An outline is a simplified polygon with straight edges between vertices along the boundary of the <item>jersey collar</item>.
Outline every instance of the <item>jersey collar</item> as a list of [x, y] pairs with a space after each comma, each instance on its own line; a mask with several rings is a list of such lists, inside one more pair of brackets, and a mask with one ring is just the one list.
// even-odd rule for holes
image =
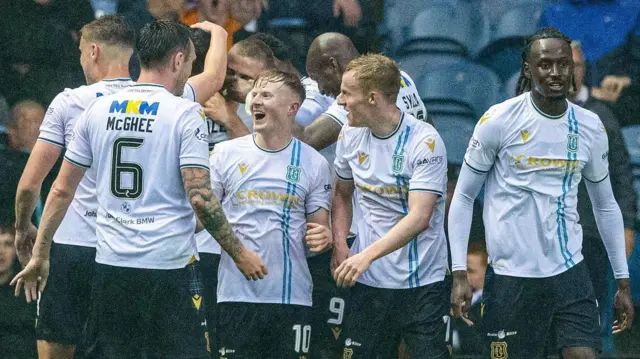
[[395, 129], [389, 135], [382, 137], [377, 136], [371, 132], [371, 134], [374, 138], [383, 140], [388, 139], [392, 137], [397, 133], [402, 126], [404, 119], [404, 115], [405, 115], [403, 111], [401, 111], [401, 116], [399, 121]]
[[252, 134], [252, 139], [255, 146], [259, 149], [265, 152], [270, 153], [276, 153], [280, 152], [284, 150], [290, 146], [294, 139], [294, 137], [292, 137], [288, 143], [283, 147], [279, 149], [275, 150], [271, 150], [263, 148], [257, 144], [257, 143], [255, 140], [255, 134]]
[[542, 116], [546, 118], [555, 120], [558, 119], [563, 118], [567, 113], [569, 109], [570, 105], [569, 101], [565, 99], [567, 103], [567, 107], [565, 111], [562, 114], [554, 116], [547, 114], [537, 107], [533, 100], [530, 92], [529, 91], [528, 98], [529, 96], [529, 101], [536, 112], [537, 112]]

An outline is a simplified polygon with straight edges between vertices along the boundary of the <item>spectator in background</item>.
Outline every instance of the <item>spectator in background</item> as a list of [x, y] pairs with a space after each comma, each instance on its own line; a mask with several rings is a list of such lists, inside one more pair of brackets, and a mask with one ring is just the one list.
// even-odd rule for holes
[[79, 29], [86, 23], [92, 20], [94, 16], [93, 10], [87, 0], [13, 0], [0, 2], [0, 84], [9, 106], [25, 98], [33, 98], [47, 105], [63, 87], [76, 87], [84, 82], [80, 66], [76, 61], [79, 54], [77, 44]]
[[4, 147], [8, 145], [7, 125], [9, 118], [9, 112], [7, 103], [4, 97], [0, 96], [0, 148]]
[[14, 295], [14, 289], [9, 284], [14, 275], [18, 272], [19, 268], [13, 243], [14, 237], [13, 222], [1, 217], [0, 222], [0, 357], [4, 359], [28, 359], [37, 358], [34, 322], [36, 314], [36, 303], [27, 304], [22, 293], [19, 298]]
[[467, 274], [469, 285], [472, 291], [472, 302], [469, 314], [469, 318], [475, 325], [469, 326], [461, 320], [453, 320], [453, 339], [452, 343], [454, 351], [458, 354], [462, 355], [481, 354], [484, 337], [485, 334], [480, 330], [481, 326], [482, 310], [482, 296], [488, 259], [484, 241], [476, 240], [471, 236], [467, 257]]
[[[0, 149], [0, 173], [2, 173], [2, 181], [0, 181], [0, 218], [7, 220], [13, 223], [15, 219], [14, 214], [14, 210], [15, 196], [18, 182], [29, 157], [29, 153], [36, 141], [39, 133], [39, 127], [44, 117], [45, 110], [40, 104], [34, 101], [29, 100], [18, 103], [12, 108], [7, 126], [7, 134], [8, 140], [7, 146]], [[42, 198], [46, 198], [58, 171], [52, 171], [45, 182], [43, 186]]]
[[[584, 85], [585, 69], [585, 58], [579, 42], [574, 41], [571, 46], [573, 54], [575, 87], [569, 95], [570, 101], [597, 114], [605, 127], [607, 133], [609, 145], [609, 170], [613, 192], [622, 212], [624, 221], [626, 252], [628, 258], [632, 252], [635, 238], [635, 224], [637, 208], [636, 195], [634, 188], [629, 155], [625, 146], [617, 119], [606, 104], [590, 95], [589, 88]], [[589, 270], [597, 300], [599, 304], [601, 323], [601, 336], [603, 340], [603, 353], [611, 353], [613, 349], [612, 334], [614, 283], [613, 274], [605, 248], [597, 228], [591, 203], [584, 182], [579, 185], [578, 196], [578, 211], [583, 232], [583, 254]]]

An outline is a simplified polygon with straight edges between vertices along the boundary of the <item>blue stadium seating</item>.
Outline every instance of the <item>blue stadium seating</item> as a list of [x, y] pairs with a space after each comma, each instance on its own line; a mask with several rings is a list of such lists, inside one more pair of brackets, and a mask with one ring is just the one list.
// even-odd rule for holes
[[469, 118], [452, 115], [438, 114], [433, 116], [436, 127], [446, 146], [448, 163], [454, 165], [461, 165], [469, 142], [472, 136], [475, 125], [474, 122], [469, 120]]
[[536, 2], [530, 2], [515, 6], [510, 10], [503, 14], [496, 25], [490, 42], [480, 53], [478, 57], [478, 61], [486, 66], [491, 67], [505, 82], [515, 72], [519, 70], [521, 62], [521, 53], [524, 46], [524, 42], [525, 38], [536, 31], [538, 21], [543, 9], [543, 4]]
[[417, 52], [394, 57], [401, 69], [408, 73], [413, 78], [417, 78], [426, 73], [431, 72], [440, 68], [450, 66], [456, 63], [461, 62], [468, 61], [465, 57], [455, 54], [427, 53], [429, 52], [421, 53]]
[[[634, 175], [636, 177], [636, 181], [640, 181], [640, 125], [625, 126], [621, 130], [625, 143], [627, 149], [629, 153]], [[640, 216], [640, 211], [638, 211], [638, 212]]]
[[501, 97], [500, 93], [501, 83], [497, 75], [491, 70], [481, 65], [470, 62], [459, 62], [450, 66], [428, 73], [416, 80], [418, 89], [429, 112], [435, 115], [439, 113], [457, 115], [464, 115], [471, 116], [477, 120], [489, 107], [500, 101]]

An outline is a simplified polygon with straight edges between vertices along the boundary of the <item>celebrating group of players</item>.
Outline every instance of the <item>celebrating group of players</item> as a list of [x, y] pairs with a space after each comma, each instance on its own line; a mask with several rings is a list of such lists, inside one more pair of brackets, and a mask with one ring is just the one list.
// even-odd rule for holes
[[[79, 50], [88, 85], [59, 93], [48, 109], [39, 137], [20, 182], [16, 200], [16, 245], [24, 270], [13, 279], [18, 294], [23, 287], [28, 301], [38, 299], [36, 328], [40, 358], [334, 358], [396, 358], [402, 340], [412, 358], [449, 358], [451, 311], [464, 321], [472, 297], [466, 281], [466, 253], [473, 201], [485, 184], [485, 219], [491, 268], [486, 281], [484, 325], [487, 333], [487, 357], [499, 358], [539, 358], [547, 349], [547, 333], [554, 327], [554, 344], [566, 358], [595, 358], [599, 348], [598, 317], [593, 291], [581, 259], [581, 232], [576, 213], [576, 187], [584, 175], [619, 286], [615, 304], [623, 313], [613, 330], [626, 330], [633, 320], [624, 245], [622, 218], [608, 179], [606, 134], [597, 116], [566, 101], [574, 70], [568, 38], [548, 28], [531, 39], [523, 59], [522, 95], [492, 107], [478, 123], [468, 149], [451, 206], [449, 229], [453, 277], [448, 270], [448, 246], [444, 231], [447, 161], [445, 145], [431, 123], [413, 82], [392, 60], [380, 55], [359, 56], [350, 40], [340, 34], [325, 33], [313, 41], [306, 60], [309, 77], [301, 77], [288, 60], [284, 43], [260, 33], [225, 50], [226, 34], [218, 25], [203, 22], [192, 27], [160, 20], [144, 26], [136, 41], [134, 31], [118, 16], [105, 16], [83, 27]], [[42, 181], [64, 149], [64, 161], [37, 229], [30, 223]], [[127, 67], [134, 48], [142, 69], [137, 83], [130, 80]]]

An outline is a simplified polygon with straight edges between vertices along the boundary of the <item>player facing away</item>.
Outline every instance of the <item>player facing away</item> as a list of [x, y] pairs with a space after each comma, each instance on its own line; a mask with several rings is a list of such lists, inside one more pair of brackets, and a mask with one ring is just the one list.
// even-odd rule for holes
[[[88, 85], [73, 89], [67, 89], [55, 97], [48, 109], [40, 129], [40, 133], [18, 186], [16, 198], [16, 235], [15, 244], [22, 264], [26, 265], [29, 261], [36, 230], [30, 220], [39, 198], [42, 183], [64, 149], [70, 142], [76, 120], [89, 103], [98, 97], [111, 94], [133, 84], [129, 77], [128, 66], [135, 42], [135, 30], [120, 17], [109, 15], [93, 21], [82, 28], [79, 48], [81, 53], [80, 61]], [[47, 292], [37, 296], [35, 286], [26, 292], [27, 301], [38, 299], [36, 334], [39, 358], [73, 358], [88, 312], [96, 243], [95, 224], [97, 205], [95, 198], [95, 170], [90, 168], [79, 185], [69, 209], [53, 238], [49, 284]]]
[[449, 213], [449, 232], [454, 280], [451, 300], [456, 316], [465, 315], [472, 300], [466, 276], [467, 245], [472, 214], [472, 204], [484, 183], [484, 216], [489, 264], [484, 289], [484, 311], [483, 324], [486, 330], [486, 354], [494, 358], [542, 358], [550, 331], [563, 358], [596, 358], [601, 346], [597, 305], [588, 272], [581, 253], [582, 231], [577, 212], [578, 183], [584, 178], [594, 209], [596, 221], [610, 259], [618, 286], [615, 303], [620, 315], [613, 328], [614, 332], [629, 328], [635, 314], [631, 302], [624, 242], [623, 218], [613, 195], [608, 174], [608, 148], [607, 135], [597, 115], [567, 101], [566, 96], [572, 85], [574, 69], [569, 38], [554, 28], [542, 28], [529, 38], [522, 56], [522, 70], [517, 97], [491, 107], [478, 122], [466, 154]]
[[188, 29], [183, 25], [168, 21], [156, 21], [143, 27], [136, 47], [142, 68], [139, 83], [114, 94], [97, 98], [78, 120], [59, 175], [47, 201], [31, 259], [24, 270], [14, 277], [17, 292], [24, 281], [32, 286], [40, 276], [42, 291], [46, 290], [51, 240], [59, 225], [87, 168], [93, 168], [102, 175], [95, 178], [98, 205], [96, 226], [97, 242], [85, 355], [92, 358], [158, 357], [209, 358], [202, 304], [202, 285], [197, 275], [197, 251], [193, 235], [196, 225], [194, 213], [207, 230], [214, 233], [222, 248], [228, 253], [245, 276], [256, 280], [266, 275], [266, 269], [257, 255], [245, 249], [232, 232], [221, 208], [210, 187], [206, 125], [201, 107], [189, 100], [180, 98], [195, 56]]
[[[335, 165], [336, 179], [332, 205], [332, 227], [335, 244], [334, 250], [335, 278], [338, 286], [351, 286], [351, 309], [346, 321], [344, 357], [352, 359], [396, 356], [399, 342], [404, 339], [412, 358], [444, 358], [450, 356], [447, 344], [449, 340], [448, 291], [444, 281], [447, 268], [447, 247], [443, 224], [447, 175], [446, 149], [437, 131], [430, 125], [400, 110], [396, 105], [401, 74], [394, 61], [381, 55], [366, 55], [353, 60], [346, 68], [338, 101], [348, 112], [348, 122], [343, 128], [338, 141]], [[362, 216], [356, 219], [358, 235], [350, 251], [346, 242], [352, 219], [352, 197], [355, 193]]]
[[[69, 144], [77, 118], [95, 98], [111, 94], [133, 84], [129, 77], [128, 66], [135, 41], [135, 32], [122, 18], [115, 16], [104, 16], [83, 27], [79, 48], [81, 53], [80, 61], [88, 85], [73, 89], [67, 89], [58, 95], [50, 105], [40, 130], [39, 140], [33, 150], [18, 187], [16, 198], [16, 245], [22, 264], [26, 265], [30, 257], [36, 230], [29, 220], [36, 206], [42, 182], [65, 147]], [[95, 169], [89, 169], [80, 184], [71, 206], [54, 237], [48, 292], [39, 297], [39, 307], [36, 328], [40, 357], [71, 358], [87, 316], [96, 243], [95, 225], [97, 210], [97, 201], [95, 195]], [[220, 67], [224, 68], [226, 55], [218, 50], [226, 42], [226, 33], [219, 26], [209, 23], [194, 24], [212, 34], [207, 59], [202, 62], [205, 69], [200, 75], [191, 78], [184, 88], [184, 97], [194, 100], [218, 89], [222, 83]], [[27, 290], [27, 300], [36, 299], [36, 287]]]
[[310, 318], [313, 285], [306, 259], [307, 251], [321, 252], [333, 244], [328, 222], [331, 187], [329, 165], [321, 154], [292, 136], [292, 126], [295, 115], [305, 97], [305, 91], [297, 76], [276, 70], [262, 72], [256, 81], [252, 93], [251, 109], [254, 119], [254, 134], [217, 144], [211, 157], [212, 189], [220, 198], [233, 230], [245, 246], [259, 254], [269, 268], [269, 276], [258, 282], [242, 281], [229, 256], [223, 252], [219, 269], [217, 326], [220, 358], [306, 358], [309, 352], [311, 331]]

